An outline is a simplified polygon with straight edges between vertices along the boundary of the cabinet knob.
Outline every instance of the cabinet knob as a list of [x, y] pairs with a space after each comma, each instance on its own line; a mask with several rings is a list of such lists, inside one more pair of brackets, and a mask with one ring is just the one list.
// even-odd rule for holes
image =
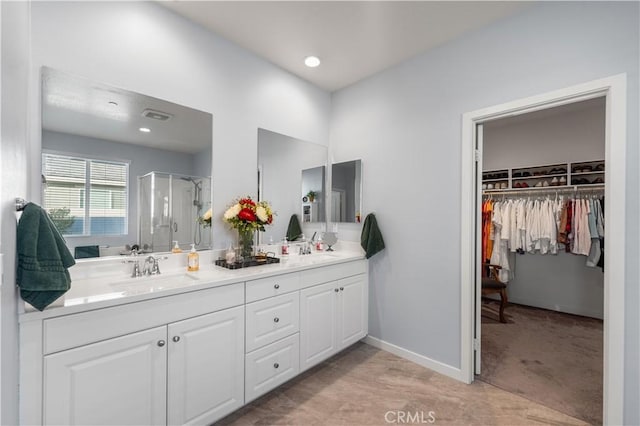
[[279, 364], [278, 363], [274, 363], [274, 368], [277, 368], [275, 369], [279, 368]]
[[340, 287], [340, 291], [344, 291], [344, 287]]
[[157, 343], [157, 345], [160, 347], [162, 347], [167, 343], [163, 340], [159, 340]]
[[280, 322], [279, 321], [279, 318], [277, 317], [276, 317], [272, 320], [276, 323]]
[[335, 288], [334, 290], [336, 293], [340, 291], [338, 288]]
[[175, 336], [172, 338], [173, 342], [179, 342], [180, 340], [180, 336]]
[[274, 289], [279, 289], [280, 288], [279, 284], [275, 284], [274, 287]]

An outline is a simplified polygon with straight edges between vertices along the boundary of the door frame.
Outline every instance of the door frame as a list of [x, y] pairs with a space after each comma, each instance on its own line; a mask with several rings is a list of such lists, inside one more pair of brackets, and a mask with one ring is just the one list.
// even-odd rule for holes
[[605, 137], [605, 201], [607, 240], [605, 255], [604, 286], [604, 341], [603, 424], [622, 424], [624, 420], [623, 413], [624, 385], [624, 348], [625, 237], [626, 169], [627, 77], [625, 73], [612, 76], [501, 104], [465, 113], [462, 118], [461, 171], [461, 376], [463, 381], [470, 384], [474, 379], [474, 338], [476, 299], [476, 283], [475, 272], [477, 267], [476, 226], [476, 198], [481, 191], [480, 186], [476, 179], [476, 161], [481, 164], [481, 149], [476, 153], [476, 126], [486, 122], [604, 96], [606, 100]]

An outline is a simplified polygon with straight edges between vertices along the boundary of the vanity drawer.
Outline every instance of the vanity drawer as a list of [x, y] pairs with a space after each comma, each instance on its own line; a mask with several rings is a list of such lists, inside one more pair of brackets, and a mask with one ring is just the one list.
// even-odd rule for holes
[[246, 302], [248, 303], [298, 290], [300, 283], [300, 277], [299, 273], [290, 273], [286, 274], [249, 281], [246, 282]]
[[283, 383], [296, 376], [299, 371], [299, 332], [293, 335], [267, 346], [250, 353], [246, 355], [245, 366], [246, 381], [245, 384], [245, 404], [271, 390]]
[[244, 283], [238, 283], [219, 287], [185, 293], [137, 302], [44, 320], [43, 324], [44, 353], [48, 354], [124, 335], [146, 329], [240, 305], [244, 303]]
[[293, 292], [287, 294], [252, 303], [246, 305], [246, 352], [250, 352], [256, 349], [299, 331], [299, 292]]
[[302, 270], [300, 279], [301, 283], [301, 288], [305, 288], [316, 285], [337, 280], [347, 277], [365, 273], [367, 272], [367, 261], [362, 260], [355, 261], [320, 267], [303, 271]]

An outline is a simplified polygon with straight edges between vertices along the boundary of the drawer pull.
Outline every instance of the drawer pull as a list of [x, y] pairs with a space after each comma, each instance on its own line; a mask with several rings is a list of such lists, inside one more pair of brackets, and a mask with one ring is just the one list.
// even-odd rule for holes
[[338, 288], [335, 288], [334, 290], [336, 293], [340, 291]]
[[167, 343], [163, 340], [159, 340], [157, 343], [157, 345], [160, 347], [162, 347]]
[[179, 336], [175, 336], [172, 338], [173, 342], [178, 342], [180, 341], [180, 337]]
[[340, 291], [344, 291], [344, 287], [340, 287]]
[[272, 320], [276, 323], [280, 322], [279, 321], [279, 318], [277, 317], [276, 317]]
[[274, 368], [277, 368], [275, 369], [279, 368], [279, 364], [278, 363], [274, 363]]
[[280, 288], [279, 284], [275, 284], [274, 286], [274, 290], [275, 288], [276, 290]]

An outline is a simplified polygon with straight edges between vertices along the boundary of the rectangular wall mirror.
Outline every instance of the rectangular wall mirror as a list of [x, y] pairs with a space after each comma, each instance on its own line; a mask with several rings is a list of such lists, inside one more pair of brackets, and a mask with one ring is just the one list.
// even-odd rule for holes
[[362, 165], [361, 160], [355, 160], [341, 163], [332, 164], [331, 209], [331, 222], [360, 223], [361, 219]]
[[328, 154], [326, 146], [308, 142], [263, 129], [258, 129], [258, 190], [259, 200], [269, 201], [277, 215], [272, 225], [267, 227], [262, 239], [264, 243], [281, 241], [286, 234], [291, 215], [296, 214], [304, 232], [314, 233], [326, 220], [326, 167]]
[[188, 107], [81, 78], [45, 66], [42, 70], [42, 203], [64, 236], [71, 251], [78, 258], [126, 254], [136, 244], [144, 253], [169, 251], [176, 239], [182, 249], [187, 250], [193, 242], [198, 249], [211, 248], [212, 230], [199, 220], [211, 207], [212, 115]]

